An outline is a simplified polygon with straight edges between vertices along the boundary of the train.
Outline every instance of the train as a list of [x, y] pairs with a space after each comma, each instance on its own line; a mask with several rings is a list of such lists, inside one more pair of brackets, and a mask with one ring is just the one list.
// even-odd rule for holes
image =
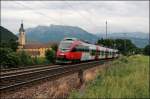
[[76, 63], [88, 61], [100, 60], [116, 58], [119, 56], [118, 50], [117, 49], [113, 49], [102, 46], [91, 44], [85, 41], [75, 38], [64, 38], [60, 43], [57, 50], [56, 57], [56, 63], [60, 64], [63, 63], [67, 64], [70, 63]]

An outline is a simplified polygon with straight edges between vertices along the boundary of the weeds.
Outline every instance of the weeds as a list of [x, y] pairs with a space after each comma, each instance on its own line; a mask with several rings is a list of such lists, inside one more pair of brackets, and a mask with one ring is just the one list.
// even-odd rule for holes
[[150, 98], [149, 95], [149, 61], [147, 56], [138, 55], [134, 55], [136, 56], [124, 57], [120, 58], [112, 63], [110, 67], [99, 74], [96, 79], [91, 82], [87, 84], [87, 88], [84, 91], [84, 95], [82, 92], [82, 96], [79, 92], [75, 91], [71, 93], [69, 97], [72, 98]]

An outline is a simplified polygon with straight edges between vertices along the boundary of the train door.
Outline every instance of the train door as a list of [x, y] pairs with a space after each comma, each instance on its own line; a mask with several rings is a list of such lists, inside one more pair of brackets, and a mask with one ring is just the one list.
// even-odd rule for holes
[[100, 47], [96, 46], [96, 51], [95, 56], [95, 60], [98, 60], [99, 58], [99, 51], [100, 53], [99, 48]]
[[108, 54], [109, 54], [107, 47], [105, 53], [105, 58], [107, 59], [108, 58]]

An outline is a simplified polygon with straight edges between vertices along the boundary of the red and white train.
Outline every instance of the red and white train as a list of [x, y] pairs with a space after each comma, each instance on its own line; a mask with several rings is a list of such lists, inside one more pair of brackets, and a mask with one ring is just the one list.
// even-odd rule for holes
[[61, 41], [57, 51], [56, 59], [56, 63], [73, 63], [85, 61], [98, 60], [102, 59], [117, 58], [118, 56], [118, 50], [114, 49], [112, 49], [104, 47], [97, 45], [90, 44], [75, 38], [66, 38]]

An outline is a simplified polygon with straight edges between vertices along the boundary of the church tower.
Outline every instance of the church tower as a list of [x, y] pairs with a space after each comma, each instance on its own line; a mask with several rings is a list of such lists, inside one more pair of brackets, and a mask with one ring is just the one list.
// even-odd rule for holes
[[19, 46], [22, 46], [22, 48], [25, 44], [25, 31], [23, 26], [23, 22], [22, 20], [21, 26], [19, 30], [19, 41], [18, 39]]

